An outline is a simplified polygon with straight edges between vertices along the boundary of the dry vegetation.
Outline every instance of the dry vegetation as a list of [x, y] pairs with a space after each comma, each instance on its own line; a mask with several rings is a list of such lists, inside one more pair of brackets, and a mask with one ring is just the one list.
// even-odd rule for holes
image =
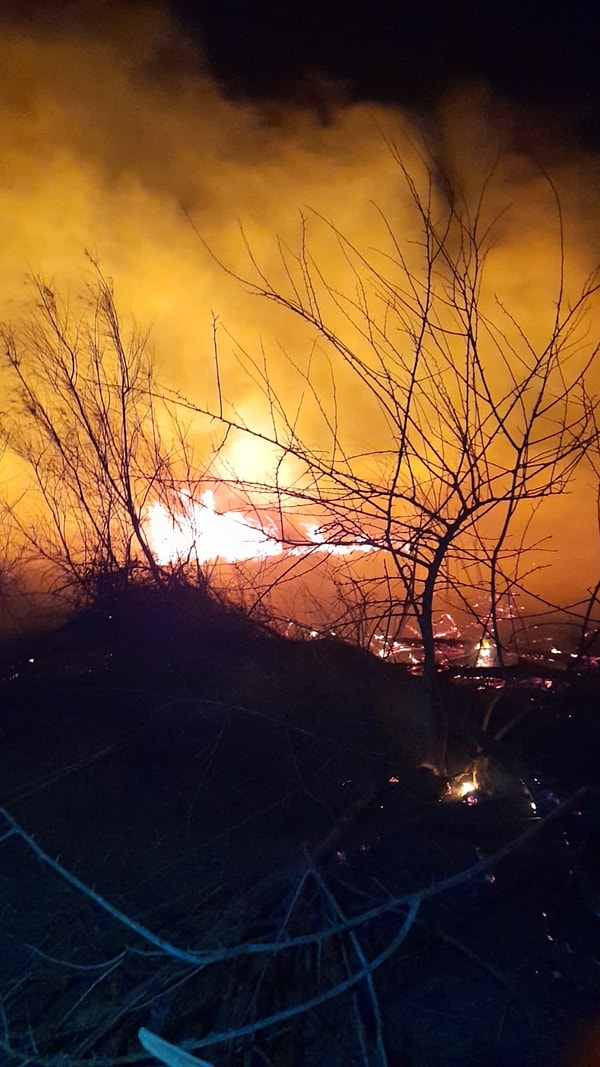
[[[481, 203], [473, 215], [455, 205], [441, 218], [405, 173], [423, 229], [417, 265], [409, 263], [390, 229], [391, 252], [375, 264], [332, 229], [356, 285], [348, 296], [333, 290], [303, 244], [297, 257], [284, 256], [290, 290], [280, 293], [258, 268], [252, 286], [310, 327], [336, 383], [338, 371], [360, 383], [389, 440], [367, 456], [351, 451], [334, 387], [326, 395], [304, 365], [288, 361], [321, 428], [318, 447], [303, 435], [303, 412], [285, 410], [265, 364], [247, 357], [247, 372], [263, 391], [272, 428], [267, 434], [244, 423], [228, 405], [217, 351], [218, 408], [201, 411], [156, 384], [144, 338], [124, 338], [110, 284], [96, 268], [90, 300], [79, 317], [40, 281], [32, 319], [3, 330], [12, 391], [3, 422], [5, 441], [29, 465], [33, 489], [3, 512], [3, 528], [29, 558], [41, 559], [72, 612], [65, 625], [6, 643], [2, 656], [0, 739], [0, 1064], [43, 1067], [104, 1067], [135, 1062], [289, 1067], [489, 1064], [538, 1067], [584, 1062], [574, 1048], [597, 1009], [600, 987], [597, 754], [599, 683], [592, 662], [598, 587], [572, 615], [582, 634], [570, 672], [527, 660], [507, 667], [501, 608], [529, 571], [520, 515], [565, 488], [581, 463], [597, 455], [596, 401], [587, 378], [598, 352], [586, 333], [586, 313], [598, 290], [596, 276], [567, 301], [562, 270], [549, 335], [536, 346], [501, 305], [494, 320], [482, 296], [490, 237]], [[158, 566], [143, 521], [150, 499], [174, 510], [177, 492], [210, 484], [213, 468], [198, 469], [180, 421], [187, 411], [220, 427], [219, 454], [233, 435], [266, 441], [277, 453], [273, 480], [234, 488], [259, 515], [262, 497], [280, 503], [280, 540], [289, 548], [309, 548], [287, 514], [319, 507], [324, 541], [333, 551], [361, 539], [387, 562], [379, 578], [339, 586], [344, 626], [363, 638], [364, 648], [327, 636], [291, 641], [272, 622], [219, 596], [200, 557]], [[440, 669], [434, 622], [439, 591], [449, 592], [499, 651], [499, 665]], [[393, 642], [412, 621], [419, 629], [423, 661], [417, 673], [368, 649], [375, 625]], [[251, 589], [254, 605], [269, 605], [269, 584]], [[292, 485], [281, 474], [292, 458], [298, 475]]]

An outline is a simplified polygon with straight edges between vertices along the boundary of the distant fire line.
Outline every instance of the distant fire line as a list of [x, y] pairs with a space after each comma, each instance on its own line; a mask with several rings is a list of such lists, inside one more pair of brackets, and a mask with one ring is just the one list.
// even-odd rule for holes
[[361, 542], [330, 544], [318, 525], [305, 525], [304, 530], [306, 544], [288, 545], [278, 537], [274, 525], [270, 530], [254, 523], [237, 510], [217, 511], [215, 504], [214, 493], [208, 490], [202, 493], [200, 501], [196, 501], [186, 494], [181, 495], [183, 509], [175, 514], [157, 500], [148, 506], [146, 517], [146, 531], [151, 550], [158, 564], [162, 566], [191, 559], [203, 563], [218, 560], [233, 563], [256, 559], [321, 551], [336, 555], [347, 555], [353, 553], [369, 553], [377, 551], [377, 546]]

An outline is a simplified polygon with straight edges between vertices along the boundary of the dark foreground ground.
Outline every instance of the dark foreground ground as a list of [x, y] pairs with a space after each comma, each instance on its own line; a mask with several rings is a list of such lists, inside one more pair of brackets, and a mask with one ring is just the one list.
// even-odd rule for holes
[[[600, 1060], [600, 974], [600, 679], [593, 673], [533, 680], [526, 672], [506, 678], [489, 725], [500, 739], [487, 770], [487, 791], [448, 800], [444, 781], [416, 765], [403, 708], [419, 702], [418, 682], [360, 652], [326, 641], [288, 644], [211, 605], [180, 604], [173, 614], [144, 597], [120, 610], [88, 612], [60, 633], [5, 652], [0, 698], [0, 1067], [31, 1064], [64, 1067], [158, 1063], [137, 1038], [141, 1027], [210, 1064], [246, 1067], [476, 1067], [593, 1067]], [[485, 713], [479, 694], [492, 678], [443, 679], [450, 714], [453, 770], [469, 763]], [[390, 691], [399, 725], [390, 729]]]

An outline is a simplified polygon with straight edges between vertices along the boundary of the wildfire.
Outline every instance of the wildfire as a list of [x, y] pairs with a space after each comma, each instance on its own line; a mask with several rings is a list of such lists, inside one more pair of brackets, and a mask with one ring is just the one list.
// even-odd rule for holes
[[160, 565], [193, 559], [202, 562], [219, 559], [232, 563], [254, 558], [259, 559], [282, 554], [283, 546], [273, 532], [268, 532], [261, 526], [254, 525], [243, 515], [237, 511], [218, 512], [215, 506], [214, 493], [205, 490], [198, 503], [186, 494], [181, 494], [182, 510], [176, 514], [157, 501], [149, 506], [147, 514], [147, 536], [155, 558]]
[[252, 521], [242, 513], [234, 510], [217, 511], [214, 492], [206, 490], [197, 502], [187, 493], [181, 493], [181, 510], [175, 513], [159, 502], [154, 502], [148, 507], [146, 515], [146, 533], [152, 552], [160, 565], [189, 560], [203, 563], [219, 559], [231, 563], [290, 554], [295, 555], [318, 551], [338, 555], [345, 555], [356, 552], [374, 552], [377, 547], [365, 542], [329, 543], [318, 525], [305, 525], [298, 539], [300, 543], [284, 543], [279, 537], [274, 524], [261, 524]]

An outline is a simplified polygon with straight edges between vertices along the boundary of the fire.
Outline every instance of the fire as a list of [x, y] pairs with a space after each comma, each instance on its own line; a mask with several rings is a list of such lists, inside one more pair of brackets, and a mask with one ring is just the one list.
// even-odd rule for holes
[[306, 539], [307, 537], [308, 545], [293, 549], [294, 552], [315, 550], [325, 551], [333, 555], [342, 556], [358, 552], [365, 553], [373, 552], [378, 550], [377, 545], [370, 544], [365, 541], [359, 541], [344, 543], [331, 543], [327, 541], [326, 537], [321, 528], [317, 525], [309, 525], [305, 527]]
[[476, 782], [470, 778], [459, 783], [459, 792], [461, 797], [465, 798], [470, 794], [476, 791], [478, 787]]
[[[222, 262], [252, 275], [245, 242], [276, 285], [288, 282], [277, 250], [287, 248], [294, 255], [302, 250], [305, 205], [309, 205], [306, 253], [349, 304], [336, 307], [342, 318], [357, 299], [356, 279], [324, 220], [330, 220], [357, 250], [387, 249], [385, 218], [403, 256], [420, 257], [421, 245], [409, 198], [402, 191], [395, 151], [411, 173], [421, 174], [430, 140], [437, 146], [431, 164], [433, 209], [445, 209], [447, 188], [463, 189], [474, 204], [492, 172], [490, 216], [503, 222], [489, 259], [489, 299], [503, 303], [536, 339], [554, 321], [557, 237], [554, 196], [546, 196], [537, 150], [551, 148], [539, 134], [539, 118], [478, 86], [454, 86], [436, 100], [427, 116], [334, 89], [327, 123], [302, 90], [302, 100], [252, 101], [222, 91], [202, 59], [194, 69], [194, 53], [162, 4], [112, 5], [91, 3], [53, 6], [52, 24], [10, 15], [17, 4], [2, 4], [0, 123], [4, 146], [0, 194], [4, 236], [0, 272], [3, 320], [11, 321], [23, 305], [23, 273], [33, 267], [68, 293], [75, 318], [87, 303], [85, 247], [91, 249], [114, 284], [118, 300], [144, 332], [151, 324], [152, 342], [168, 386], [196, 403], [219, 409], [220, 399], [234, 404], [244, 424], [263, 427], [272, 398], [279, 397], [291, 425], [318, 452], [329, 449], [329, 430], [338, 425], [367, 478], [378, 478], [377, 466], [389, 445], [389, 426], [372, 419], [372, 405], [335, 358], [331, 365], [312, 340], [277, 304], [258, 301], [222, 269]], [[290, 551], [267, 526], [199, 502], [187, 503], [174, 518], [160, 503], [153, 504], [146, 519], [157, 561], [276, 558]], [[550, 530], [562, 548], [554, 566], [535, 570], [548, 600], [585, 598], [588, 578], [597, 568], [595, 486], [586, 473], [570, 494], [556, 493], [549, 520], [538, 517], [532, 540], [541, 544]], [[567, 275], [587, 277], [596, 260], [598, 160], [572, 136], [547, 161], [563, 204]], [[227, 461], [235, 472], [260, 478], [262, 447], [245, 439], [227, 442]], [[2, 477], [11, 501], [22, 499], [31, 472], [8, 451], [2, 455]], [[367, 548], [329, 543], [333, 538], [303, 529], [297, 551], [342, 555]], [[242, 368], [260, 367], [264, 350], [273, 381], [254, 387]], [[212, 352], [217, 318], [227, 331], [219, 345], [219, 381], [214, 381]], [[301, 385], [305, 356], [314, 372], [314, 393]], [[577, 513], [582, 535], [572, 542], [572, 514]], [[526, 151], [530, 121], [535, 154]], [[205, 438], [193, 442], [201, 455]]]
[[447, 784], [446, 791], [441, 800], [461, 800], [470, 805], [476, 803], [478, 795], [479, 786], [475, 765], [461, 774], [451, 779]]
[[237, 511], [218, 512], [215, 507], [214, 493], [205, 490], [199, 503], [186, 494], [181, 494], [183, 510], [175, 515], [157, 501], [150, 505], [147, 514], [147, 535], [153, 553], [159, 565], [188, 560], [203, 562], [219, 559], [232, 563], [250, 559], [261, 559], [282, 554], [284, 548], [275, 535], [252, 523]]
[[487, 637], [483, 637], [480, 643], [476, 646], [477, 652], [476, 667], [492, 667], [498, 665], [498, 653], [495, 641], [491, 638]]
[[329, 543], [321, 528], [316, 524], [305, 525], [297, 538], [288, 544], [280, 539], [274, 524], [267, 522], [267, 528], [252, 521], [242, 513], [234, 510], [217, 511], [214, 493], [207, 489], [196, 502], [187, 492], [180, 495], [181, 510], [173, 513], [157, 500], [148, 506], [146, 517], [146, 535], [156, 561], [162, 566], [173, 563], [190, 560], [202, 563], [218, 560], [230, 563], [280, 556], [284, 554], [297, 555], [318, 551], [336, 555], [346, 555], [357, 552], [368, 553], [377, 550], [376, 546], [365, 542]]

